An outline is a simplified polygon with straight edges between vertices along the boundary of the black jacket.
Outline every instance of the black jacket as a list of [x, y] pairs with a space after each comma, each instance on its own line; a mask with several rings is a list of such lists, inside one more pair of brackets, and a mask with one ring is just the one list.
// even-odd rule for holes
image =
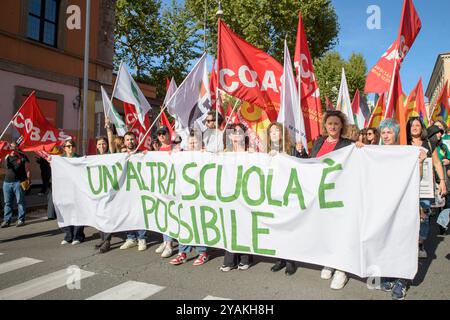
[[[313, 148], [311, 152], [310, 157], [313, 158], [317, 157], [317, 155], [326, 139], [326, 137], [320, 136], [319, 136], [316, 140], [313, 146]], [[335, 151], [346, 147], [354, 143], [353, 141], [345, 138], [340, 138], [333, 151]]]

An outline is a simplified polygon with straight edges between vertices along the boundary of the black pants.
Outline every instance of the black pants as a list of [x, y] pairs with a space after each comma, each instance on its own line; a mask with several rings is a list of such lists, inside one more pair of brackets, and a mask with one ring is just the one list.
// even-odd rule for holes
[[65, 233], [64, 241], [65, 240], [71, 242], [77, 240], [81, 242], [83, 242], [85, 238], [84, 230], [84, 226], [66, 226], [68, 227], [63, 227], [62, 229]]
[[226, 252], [224, 258], [224, 260], [223, 265], [231, 267], [236, 266], [241, 263], [242, 264], [247, 265], [251, 264], [253, 260], [253, 255], [235, 253], [231, 253], [227, 251]]
[[48, 204], [47, 211], [47, 215], [48, 219], [55, 219], [57, 218], [56, 214], [55, 209], [52, 198], [52, 191], [51, 188], [47, 196]]
[[112, 235], [112, 233], [106, 233], [99, 231], [101, 238], [101, 240], [107, 241], [111, 241]]

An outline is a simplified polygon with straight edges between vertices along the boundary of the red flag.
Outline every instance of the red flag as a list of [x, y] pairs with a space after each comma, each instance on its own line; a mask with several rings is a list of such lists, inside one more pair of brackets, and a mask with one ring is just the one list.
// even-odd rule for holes
[[172, 126], [167, 117], [165, 113], [166, 112], [162, 112], [160, 119], [160, 121], [161, 125], [166, 126], [168, 128], [169, 132], [169, 134], [172, 140], [175, 139], [175, 133]]
[[335, 110], [335, 107], [334, 107], [332, 102], [331, 101], [328, 96], [325, 96], [326, 103], [326, 107], [327, 111], [331, 111]]
[[[144, 128], [138, 120], [138, 116], [135, 108], [133, 104], [124, 103], [125, 121], [126, 125], [131, 129], [128, 130], [135, 134], [137, 138], [137, 144], [141, 143], [142, 138], [145, 134], [150, 125], [150, 122], [148, 116], [144, 116], [144, 122], [145, 126]], [[150, 148], [151, 140], [151, 135], [146, 135], [146, 141], [140, 146], [139, 150], [147, 150]]]
[[294, 59], [294, 63], [297, 73], [297, 78], [300, 83], [300, 97], [306, 133], [306, 137], [310, 145], [309, 147], [312, 147], [312, 142], [320, 135], [322, 116], [322, 111], [319, 88], [315, 76], [314, 69], [308, 45], [301, 14], [299, 14], [299, 18]]
[[406, 120], [406, 113], [405, 102], [406, 98], [403, 92], [401, 83], [400, 74], [399, 70], [397, 70], [394, 76], [393, 83], [393, 87], [390, 94], [386, 108], [387, 109], [386, 114], [386, 119], [393, 118], [395, 112], [395, 118], [400, 126], [400, 130], [399, 141], [401, 145], [407, 145]]
[[413, 117], [419, 116], [424, 122], [427, 127], [428, 125], [428, 118], [424, 100], [424, 94], [423, 89], [422, 80], [421, 78], [416, 86], [411, 92], [407, 99], [405, 106], [406, 115], [406, 119]]
[[9, 143], [6, 141], [1, 141], [0, 139], [0, 163], [4, 158], [5, 156], [9, 154], [12, 150]]
[[49, 123], [40, 111], [34, 90], [24, 102], [20, 108], [16, 116], [12, 119], [14, 127], [16, 128], [21, 135], [21, 139], [20, 149], [23, 151], [43, 151], [50, 152], [57, 146], [61, 146], [65, 140], [71, 138], [71, 137], [65, 134], [63, 130], [55, 128], [52, 124]]
[[167, 77], [166, 79], [166, 92], [167, 92], [170, 86], [170, 81]]
[[389, 91], [393, 73], [394, 71], [394, 67], [399, 68], [409, 50], [412, 46], [422, 26], [421, 21], [415, 8], [412, 0], [405, 0], [403, 7], [401, 21], [398, 36], [396, 40], [373, 68], [369, 71], [368, 76], [366, 81], [365, 92], [381, 93]]
[[386, 110], [385, 101], [385, 97], [384, 99], [385, 94], [383, 93], [378, 99], [370, 117], [370, 118], [366, 127], [369, 128], [378, 128], [381, 122], [384, 118], [385, 110]]
[[281, 79], [283, 72], [283, 66], [268, 54], [246, 42], [230, 30], [226, 24], [219, 19], [218, 28], [218, 84], [219, 88], [228, 94], [250, 103], [258, 106], [264, 110], [271, 121], [276, 121], [280, 105], [280, 97]]

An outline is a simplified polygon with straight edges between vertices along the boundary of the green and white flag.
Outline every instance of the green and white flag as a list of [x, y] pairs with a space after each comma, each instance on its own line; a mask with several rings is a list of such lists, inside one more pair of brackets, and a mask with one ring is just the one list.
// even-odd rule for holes
[[118, 114], [113, 105], [110, 98], [109, 98], [107, 93], [103, 87], [104, 86], [101, 86], [102, 98], [105, 117], [107, 117], [112, 121], [116, 128], [117, 132], [119, 136], [124, 136], [126, 132], [126, 127], [124, 121], [122, 120], [120, 115]]
[[114, 97], [124, 102], [134, 105], [135, 107], [138, 118], [142, 125], [145, 126], [144, 121], [144, 117], [147, 112], [151, 109], [151, 106], [142, 92], [138, 86], [135, 81], [126, 68], [122, 61], [119, 68], [119, 72], [117, 76], [115, 89], [114, 92]]

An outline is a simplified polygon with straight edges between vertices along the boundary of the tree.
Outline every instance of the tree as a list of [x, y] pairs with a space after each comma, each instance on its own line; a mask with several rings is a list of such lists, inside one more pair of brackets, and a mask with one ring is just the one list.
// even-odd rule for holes
[[196, 28], [192, 14], [175, 0], [166, 8], [162, 9], [160, 0], [117, 0], [116, 6], [117, 20], [115, 35], [115, 52], [114, 63], [117, 70], [121, 59], [131, 68], [131, 73], [135, 75], [136, 80], [148, 83], [156, 87], [158, 98], [164, 97], [166, 89], [166, 78], [174, 77], [178, 84], [184, 79], [191, 64], [195, 60], [202, 54], [199, 48], [200, 36]]
[[321, 58], [316, 60], [314, 64], [317, 77], [323, 105], [325, 105], [325, 97], [328, 96], [335, 106], [337, 102], [341, 80], [342, 68], [345, 69], [347, 81], [351, 98], [353, 97], [357, 89], [359, 89], [361, 94], [363, 95], [365, 85], [367, 70], [366, 62], [362, 54], [352, 53], [348, 61], [345, 61], [338, 52], [329, 52]]
[[159, 17], [159, 12], [161, 5], [160, 0], [117, 0], [116, 5], [116, 9], [115, 50], [114, 62], [116, 70], [121, 60], [125, 61], [135, 72], [138, 79], [142, 79], [146, 75], [148, 76], [152, 68], [152, 65], [156, 62], [155, 58], [159, 56], [162, 51], [161, 34], [161, 27]]
[[[283, 1], [263, 0], [233, 0], [232, 2], [222, 1], [224, 14], [222, 18], [233, 30], [247, 41], [270, 54], [280, 62], [283, 58], [284, 39], [286, 35], [290, 49], [294, 50], [298, 21], [298, 12], [301, 11], [304, 20], [305, 30], [308, 36], [311, 54], [313, 58], [321, 57], [324, 53], [333, 48], [337, 42], [339, 27], [337, 16], [330, 0], [287, 0]], [[215, 55], [217, 43], [217, 19], [215, 15], [218, 8], [216, 0], [207, 0], [207, 46], [210, 54]], [[186, 8], [194, 14], [198, 28], [203, 30], [205, 19], [205, 0], [186, 0]]]
[[164, 10], [161, 16], [161, 42], [164, 50], [158, 58], [159, 64], [155, 65], [149, 78], [150, 83], [157, 88], [157, 96], [163, 97], [166, 90], [166, 78], [174, 77], [178, 85], [187, 76], [187, 72], [191, 62], [198, 59], [203, 52], [199, 46], [201, 42], [199, 31], [197, 30], [191, 13], [185, 9], [184, 5], [180, 5], [176, 0], [172, 0], [171, 5]]

